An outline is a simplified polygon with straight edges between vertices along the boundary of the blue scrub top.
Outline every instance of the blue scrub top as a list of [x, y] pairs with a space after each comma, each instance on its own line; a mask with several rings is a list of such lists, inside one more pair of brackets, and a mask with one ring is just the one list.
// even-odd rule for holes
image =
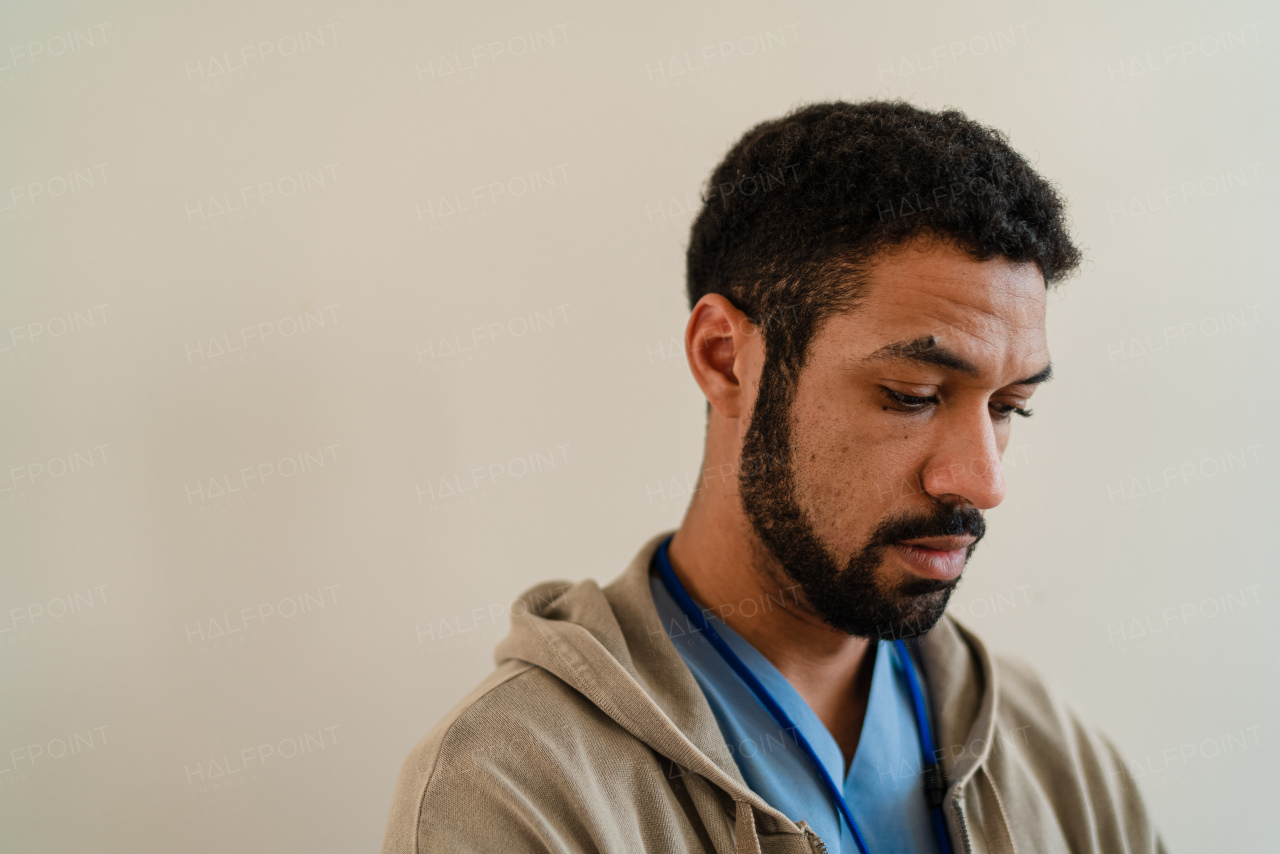
[[[791, 718], [835, 781], [843, 780], [843, 792], [871, 854], [939, 854], [924, 786], [920, 743], [910, 691], [894, 644], [881, 640], [877, 645], [868, 705], [859, 742], [847, 776], [842, 751], [829, 731], [789, 682], [764, 656], [723, 622], [708, 614], [717, 631]], [[745, 782], [751, 789], [793, 821], [805, 820], [833, 853], [857, 854], [857, 846], [814, 765], [790, 732], [784, 732], [756, 696], [685, 615], [658, 577], [651, 577], [651, 590], [664, 628], [703, 691]]]

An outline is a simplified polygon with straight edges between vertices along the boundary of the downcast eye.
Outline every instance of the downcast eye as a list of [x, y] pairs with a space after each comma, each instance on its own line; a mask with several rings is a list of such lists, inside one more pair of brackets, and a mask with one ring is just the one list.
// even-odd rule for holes
[[881, 387], [886, 395], [898, 411], [911, 412], [920, 411], [939, 402], [937, 395], [933, 395], [925, 397], [905, 394], [886, 387]]
[[1015, 413], [1022, 417], [1029, 417], [1033, 414], [1033, 410], [1024, 409], [1010, 404], [1004, 403], [992, 402], [991, 407], [997, 414], [998, 420], [1007, 420], [1011, 415]]

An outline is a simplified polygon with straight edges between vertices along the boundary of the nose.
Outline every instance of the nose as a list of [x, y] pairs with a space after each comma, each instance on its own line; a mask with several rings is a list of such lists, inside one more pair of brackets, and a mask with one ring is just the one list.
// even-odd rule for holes
[[935, 452], [926, 463], [920, 479], [926, 493], [945, 503], [970, 505], [982, 511], [997, 507], [1004, 499], [1005, 487], [1000, 460], [1000, 450], [991, 418], [983, 405], [981, 411], [958, 418], [945, 425], [939, 424], [939, 442]]

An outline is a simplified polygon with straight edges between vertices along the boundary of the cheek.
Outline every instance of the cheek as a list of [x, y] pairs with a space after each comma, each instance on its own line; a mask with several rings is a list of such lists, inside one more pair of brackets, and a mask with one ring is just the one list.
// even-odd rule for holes
[[838, 403], [829, 397], [798, 410], [793, 425], [796, 495], [820, 538], [843, 551], [851, 551], [864, 543], [871, 530], [893, 510], [918, 482], [912, 431], [894, 419], [885, 418], [880, 410], [853, 403]]

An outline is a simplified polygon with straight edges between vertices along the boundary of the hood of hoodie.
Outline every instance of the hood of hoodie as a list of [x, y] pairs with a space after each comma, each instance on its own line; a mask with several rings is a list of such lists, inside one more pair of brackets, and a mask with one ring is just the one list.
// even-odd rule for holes
[[[523, 661], [548, 671], [588, 698], [605, 714], [646, 745], [785, 826], [797, 826], [747, 788], [701, 690], [661, 624], [649, 587], [649, 567], [654, 550], [671, 532], [665, 532], [647, 542], [622, 575], [602, 589], [595, 581], [543, 583], [525, 592], [512, 609], [512, 631], [495, 649], [495, 662]], [[919, 643], [920, 660], [931, 700], [937, 742], [952, 797], [984, 764], [993, 742], [997, 687], [991, 658], [979, 640], [946, 615]]]

